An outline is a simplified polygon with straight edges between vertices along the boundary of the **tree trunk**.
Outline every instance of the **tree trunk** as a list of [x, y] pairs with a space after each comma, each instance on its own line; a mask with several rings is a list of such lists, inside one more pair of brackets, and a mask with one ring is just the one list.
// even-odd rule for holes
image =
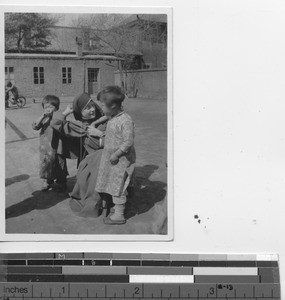
[[20, 54], [21, 52], [21, 39], [18, 39], [17, 44], [17, 49]]
[[124, 88], [126, 93], [128, 89], [128, 83], [127, 85], [128, 79], [128, 75], [127, 77], [128, 74], [126, 69], [125, 71], [124, 74], [125, 72], [124, 81]]
[[20, 54], [21, 52], [21, 43], [22, 39], [21, 32], [21, 26], [19, 29], [19, 36], [17, 42], [17, 49]]
[[121, 60], [119, 60], [118, 63], [119, 70], [120, 76], [120, 84], [121, 88], [125, 89], [124, 88], [124, 79], [122, 65]]
[[85, 93], [86, 85], [86, 61], [87, 60], [83, 59], [83, 93]]

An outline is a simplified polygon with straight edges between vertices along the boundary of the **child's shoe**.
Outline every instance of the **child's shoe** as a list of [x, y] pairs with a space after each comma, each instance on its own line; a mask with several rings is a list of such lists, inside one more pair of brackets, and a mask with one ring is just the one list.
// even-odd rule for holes
[[54, 182], [52, 181], [46, 180], [48, 179], [43, 179], [42, 184], [41, 191], [44, 192], [45, 192], [52, 188]]
[[112, 216], [114, 216], [114, 213], [113, 215], [109, 215], [109, 216], [104, 218], [103, 220], [104, 224], [109, 225], [122, 225], [126, 223], [126, 219], [125, 218], [121, 219], [112, 219]]
[[103, 219], [104, 224], [113, 225], [121, 225], [126, 223], [126, 220], [124, 216], [125, 206], [125, 204], [116, 204], [114, 207], [114, 212], [113, 214], [108, 216]]

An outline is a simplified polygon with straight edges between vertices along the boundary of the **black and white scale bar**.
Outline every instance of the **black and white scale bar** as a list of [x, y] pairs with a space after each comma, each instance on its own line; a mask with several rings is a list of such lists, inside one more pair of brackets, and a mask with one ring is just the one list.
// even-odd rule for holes
[[137, 260], [108, 260], [104, 259], [96, 260], [85, 259], [81, 260], [75, 259], [61, 259], [57, 260], [53, 259], [29, 259], [25, 260], [15, 259], [0, 259], [0, 265], [35, 265], [53, 265], [57, 266], [66, 265], [99, 265], [138, 266], [166, 266], [181, 267], [185, 266], [192, 267], [239, 267], [243, 268], [248, 267], [278, 267], [278, 262], [276, 261], [215, 261], [179, 261], [147, 260], [143, 261]]
[[[0, 274], [0, 282], [88, 282], [101, 283], [99, 282], [107, 283], [111, 282], [116, 283], [178, 283], [227, 283], [262, 283], [260, 274], [255, 276], [253, 275], [245, 276], [239, 275], [186, 275], [144, 274], [124, 275], [96, 274], [71, 274], [67, 275], [59, 274], [34, 274], [13, 273], [9, 274]], [[274, 279], [273, 276], [270, 282], [274, 283]]]
[[0, 283], [0, 297], [4, 298], [20, 298], [24, 299], [43, 298], [94, 298], [100, 298], [104, 299], [109, 298], [117, 298], [132, 299], [136, 298], [147, 299], [153, 298], [164, 299], [189, 299], [216, 298], [227, 299], [250, 298], [248, 299], [259, 298], [280, 299], [280, 284], [199, 284], [195, 283], [191, 284], [141, 284], [121, 283], [117, 284], [109, 283], [107, 284], [93, 283], [15, 283]]

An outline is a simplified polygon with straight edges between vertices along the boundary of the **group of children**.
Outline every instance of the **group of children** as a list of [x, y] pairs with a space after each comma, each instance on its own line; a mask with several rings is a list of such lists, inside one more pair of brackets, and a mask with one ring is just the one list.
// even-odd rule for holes
[[[109, 218], [103, 221], [107, 224], [123, 224], [126, 222], [124, 214], [127, 194], [127, 187], [130, 182], [131, 175], [133, 171], [135, 159], [134, 138], [134, 124], [130, 116], [124, 112], [122, 105], [125, 95], [121, 88], [117, 86], [108, 86], [99, 93], [97, 98], [99, 101], [104, 116], [92, 123], [94, 128], [99, 124], [103, 122], [107, 122], [107, 126], [105, 134], [104, 146], [100, 163], [95, 190], [99, 193], [111, 195], [114, 206], [113, 214], [107, 217]], [[59, 110], [60, 102], [59, 98], [53, 95], [48, 95], [43, 98], [42, 104], [43, 108], [43, 113], [32, 125], [33, 129], [40, 130], [40, 177], [43, 181], [42, 187], [42, 191], [47, 191], [51, 188], [57, 192], [63, 192], [67, 190], [66, 179], [68, 174], [65, 157], [57, 151], [58, 140], [61, 139], [54, 130], [51, 125], [54, 112]], [[86, 113], [86, 119], [92, 119], [92, 108], [88, 109], [84, 106], [81, 110], [82, 116]], [[92, 134], [89, 127], [86, 134]]]

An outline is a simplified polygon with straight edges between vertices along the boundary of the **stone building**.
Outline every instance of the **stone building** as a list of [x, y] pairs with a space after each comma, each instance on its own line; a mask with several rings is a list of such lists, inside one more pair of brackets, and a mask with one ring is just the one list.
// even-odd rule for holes
[[114, 72], [117, 68], [118, 58], [114, 56], [92, 55], [81, 56], [70, 54], [34, 54], [22, 53], [18, 54], [12, 53], [5, 53], [5, 81], [13, 81], [19, 90], [19, 93], [26, 97], [41, 97], [47, 94], [54, 94], [58, 96], [73, 96], [82, 92], [87, 92], [90, 94], [96, 94], [102, 87], [115, 83]]
[[139, 69], [155, 69], [159, 68], [167, 69], [167, 22], [168, 22], [166, 14], [140, 14], [136, 15], [134, 14], [127, 18], [121, 25], [127, 28], [132, 32], [136, 33], [131, 45], [129, 46], [136, 50], [140, 55], [140, 60]]
[[9, 81], [13, 82], [19, 90], [20, 94], [26, 97], [42, 97], [47, 94], [54, 94], [60, 96], [73, 96], [82, 92], [87, 92], [90, 94], [96, 94], [103, 86], [114, 84], [115, 80], [114, 75], [114, 71], [118, 69], [121, 58], [114, 56], [108, 49], [96, 54], [84, 51], [84, 45], [85, 41], [82, 37], [78, 28], [68, 27], [55, 27], [53, 39], [50, 46], [42, 50], [23, 49], [21, 53], [12, 48], [6, 50], [5, 57], [5, 84]]
[[[22, 49], [20, 54], [15, 46], [5, 50], [5, 83], [12, 81], [19, 88], [19, 93], [26, 97], [41, 97], [47, 94], [54, 94], [60, 96], [73, 96], [84, 91], [94, 95], [105, 86], [116, 83], [124, 86], [128, 93], [131, 89], [131, 94], [143, 97], [147, 95], [154, 96], [159, 95], [165, 97], [167, 86], [166, 78], [167, 62], [167, 15], [144, 14], [142, 15], [132, 15], [119, 25], [108, 32], [95, 30], [91, 28], [77, 27], [54, 26], [50, 45], [44, 49]], [[124, 47], [120, 47], [120, 52], [109, 44], [107, 39], [112, 39], [114, 45], [116, 40], [120, 46], [123, 41]], [[151, 72], [144, 72], [143, 69], [150, 69]]]

